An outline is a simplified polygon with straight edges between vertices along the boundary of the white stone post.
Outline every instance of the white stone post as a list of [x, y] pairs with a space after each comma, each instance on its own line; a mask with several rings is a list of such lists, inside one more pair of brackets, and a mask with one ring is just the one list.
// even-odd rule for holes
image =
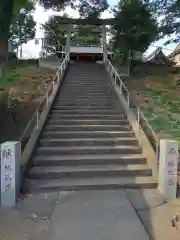
[[70, 23], [68, 26], [67, 36], [66, 43], [66, 51], [67, 53], [70, 52], [71, 36], [71, 32], [72, 26]]
[[20, 142], [6, 142], [2, 144], [1, 145], [1, 206], [8, 207], [14, 207], [16, 203], [17, 198], [19, 194], [20, 186], [20, 164], [21, 146]]
[[106, 27], [104, 24], [102, 27], [102, 35], [103, 49], [103, 61], [105, 62], [107, 58], [107, 50], [106, 35]]
[[177, 184], [177, 180], [178, 160], [178, 142], [170, 140], [165, 139], [161, 139], [163, 140], [160, 140], [160, 153], [159, 172], [159, 184], [158, 188], [163, 195], [164, 195], [165, 199], [174, 199], [176, 198]]

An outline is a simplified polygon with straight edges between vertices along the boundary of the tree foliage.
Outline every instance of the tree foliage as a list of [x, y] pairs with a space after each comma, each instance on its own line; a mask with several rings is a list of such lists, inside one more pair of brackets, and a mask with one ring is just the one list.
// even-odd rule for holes
[[[160, 27], [159, 29], [160, 33], [159, 38], [161, 38], [165, 36], [171, 36], [171, 37], [170, 41], [165, 42], [168, 44], [172, 41], [179, 42], [180, 40], [180, 0], [156, 0], [156, 11], [158, 14], [160, 21]], [[172, 35], [173, 33], [173, 37]]]
[[65, 6], [70, 5], [71, 7], [75, 7], [76, 3], [77, 5], [77, 0], [36, 0], [41, 4], [45, 7], [43, 8], [50, 9], [54, 9], [59, 10], [64, 8]]
[[24, 7], [25, 12], [21, 14], [16, 14], [16, 11], [14, 14], [10, 27], [9, 36], [9, 40], [14, 48], [16, 48], [21, 44], [25, 43], [29, 40], [34, 38], [36, 29], [36, 24], [31, 13], [34, 9], [34, 5], [32, 2], [28, 1]]
[[[47, 49], [50, 51], [55, 50], [58, 45], [66, 45], [67, 25], [60, 24], [59, 17], [57, 16], [52, 16], [47, 23], [43, 26], [45, 31], [45, 36], [47, 40]], [[101, 13], [108, 7], [107, 1], [105, 0], [97, 2], [93, 0], [84, 0], [79, 2], [79, 3], [76, 7], [78, 8], [79, 12], [80, 18], [85, 18], [90, 20], [99, 18]], [[92, 32], [92, 26], [86, 26], [85, 28], [82, 26], [72, 26], [74, 27], [73, 32], [71, 36], [72, 42], [76, 44], [94, 44], [96, 45], [100, 43], [101, 34], [96, 32]], [[65, 14], [64, 17], [68, 17]]]
[[101, 13], [105, 11], [109, 6], [107, 2], [107, 0], [102, 0], [98, 1], [92, 0], [81, 0], [78, 6], [79, 10], [80, 18], [94, 19], [98, 19], [100, 17]]
[[85, 26], [87, 27], [81, 26], [77, 26], [73, 32], [72, 41], [73, 43], [83, 45], [100, 45], [101, 35], [99, 32], [94, 32], [92, 26]]
[[9, 40], [12, 44], [13, 47], [16, 48], [21, 44], [26, 43], [30, 40], [34, 38], [36, 29], [36, 24], [34, 20], [32, 15], [26, 15], [22, 21], [22, 23], [20, 19], [20, 18], [14, 21], [13, 22], [10, 27], [10, 35]]
[[145, 2], [141, 0], [131, 0], [133, 1], [125, 0], [121, 0], [115, 8], [113, 9], [114, 17], [118, 20], [113, 29], [115, 32], [114, 36], [112, 40], [114, 49], [115, 48], [126, 54], [130, 51], [132, 52], [137, 51], [144, 52], [152, 41], [156, 39], [158, 31], [157, 23], [153, 17], [151, 10], [151, 7], [148, 2]]
[[[19, 14], [19, 10], [25, 6], [29, 0], [0, 0], [0, 59], [6, 59], [8, 51], [8, 43], [9, 33], [10, 27], [12, 20], [14, 14]], [[75, 1], [73, 0], [31, 0], [31, 1], [40, 3], [46, 8], [54, 8], [59, 9], [63, 8], [66, 4], [71, 4]]]
[[[95, 20], [100, 18], [101, 13], [108, 9], [109, 5], [108, 6], [107, 0], [96, 1], [94, 0], [81, 0], [78, 6], [80, 18], [89, 20], [89, 24], [91, 23], [91, 19]], [[86, 44], [91, 45], [89, 44], [95, 45], [100, 44], [101, 34], [101, 33], [93, 31], [93, 30], [95, 26], [86, 26], [85, 28], [81, 26], [78, 26], [73, 36], [73, 41], [76, 43], [82, 44]]]
[[[66, 43], [67, 30], [67, 26], [63, 24], [60, 23], [59, 18], [58, 16], [51, 16], [53, 17], [49, 18], [48, 22], [47, 22], [43, 25], [46, 42], [46, 49], [50, 52], [52, 52], [56, 50], [58, 46], [63, 45], [67, 44]], [[67, 17], [67, 15], [64, 15], [64, 17]]]

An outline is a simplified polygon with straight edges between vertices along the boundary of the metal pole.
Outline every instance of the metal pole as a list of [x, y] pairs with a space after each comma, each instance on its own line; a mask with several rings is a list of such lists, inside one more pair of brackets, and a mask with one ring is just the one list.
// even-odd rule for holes
[[130, 97], [128, 92], [127, 100], [129, 108], [130, 108]]
[[128, 72], [128, 76], [130, 76], [131, 62], [131, 50], [129, 50], [128, 59], [129, 57], [129, 63]]
[[115, 79], [114, 80], [116, 86], [116, 80], [117, 76], [115, 72]]
[[120, 94], [122, 94], [122, 82], [120, 80]]
[[138, 127], [139, 129], [140, 119], [140, 110], [138, 106], [137, 109], [137, 119]]
[[39, 126], [39, 111], [37, 109], [36, 114], [36, 129], [38, 132]]
[[60, 75], [59, 77], [59, 71], [57, 71], [57, 80], [59, 86]]
[[46, 98], [46, 105], [48, 109], [49, 102], [49, 98], [48, 93], [47, 91]]
[[71, 36], [71, 29], [72, 27], [70, 23], [68, 26], [67, 38], [66, 41], [67, 50], [66, 48], [66, 53], [70, 52]]
[[53, 94], [55, 90], [55, 88], [54, 79], [53, 81]]
[[107, 60], [107, 54], [106, 39], [106, 25], [103, 25], [102, 28], [102, 34], [103, 48], [103, 60], [105, 64]]

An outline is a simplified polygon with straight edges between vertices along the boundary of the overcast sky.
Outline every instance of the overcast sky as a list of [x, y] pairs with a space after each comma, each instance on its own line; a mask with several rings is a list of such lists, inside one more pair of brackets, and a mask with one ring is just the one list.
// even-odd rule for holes
[[[43, 33], [40, 29], [41, 24], [45, 23], [51, 15], [63, 15], [64, 12], [68, 14], [68, 16], [75, 18], [79, 17], [78, 16], [78, 14], [77, 10], [73, 10], [69, 7], [66, 8], [65, 11], [60, 11], [62, 12], [55, 13], [51, 10], [46, 11], [39, 5], [37, 5], [34, 14], [34, 18], [37, 23], [36, 39], [37, 38], [41, 38], [43, 37]], [[40, 44], [35, 46], [35, 42], [33, 39], [26, 44], [23, 45], [23, 56], [26, 57], [38, 57], [41, 49], [41, 45]], [[156, 46], [162, 46], [162, 45], [165, 40], [161, 40], [153, 44], [154, 46], [149, 47], [149, 48], [146, 52], [146, 54], [148, 54], [156, 49]], [[163, 50], [165, 54], [170, 54], [177, 44], [171, 44], [167, 46], [163, 49]], [[103, 18], [107, 18], [112, 17], [112, 16], [109, 11], [105, 11], [102, 15], [101, 17]], [[117, 4], [118, 0], [108, 0], [108, 3], [112, 6]]]

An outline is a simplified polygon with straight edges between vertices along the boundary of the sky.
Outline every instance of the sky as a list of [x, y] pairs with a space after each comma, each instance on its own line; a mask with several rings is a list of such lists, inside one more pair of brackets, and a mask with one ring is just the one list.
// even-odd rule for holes
[[[45, 23], [49, 18], [50, 16], [55, 15], [63, 15], [63, 13], [67, 13], [70, 17], [77, 18], [78, 18], [78, 14], [77, 10], [73, 10], [69, 7], [66, 8], [65, 11], [60, 11], [62, 12], [55, 13], [51, 10], [45, 11], [42, 6], [41, 6], [37, 4], [35, 12], [33, 14], [34, 18], [37, 23], [37, 29], [35, 38], [43, 38], [43, 32], [41, 28], [41, 25]], [[23, 56], [24, 58], [28, 58], [39, 57], [39, 53], [41, 50], [41, 43], [40, 43], [37, 45], [35, 45], [35, 40], [32, 40], [27, 43], [28, 44], [23, 44]], [[158, 45], [159, 46], [162, 46], [163, 44], [167, 39], [168, 38], [164, 38], [166, 39], [160, 40], [152, 44], [145, 53], [146, 56], [156, 49]], [[163, 46], [163, 52], [167, 55], [171, 53], [173, 51], [177, 44], [170, 44], [167, 46]], [[102, 15], [101, 17], [104, 18], [108, 18], [112, 17], [111, 13], [109, 11], [105, 11]], [[108, 3], [112, 6], [117, 4], [118, 2], [118, 0], [109, 0]]]

